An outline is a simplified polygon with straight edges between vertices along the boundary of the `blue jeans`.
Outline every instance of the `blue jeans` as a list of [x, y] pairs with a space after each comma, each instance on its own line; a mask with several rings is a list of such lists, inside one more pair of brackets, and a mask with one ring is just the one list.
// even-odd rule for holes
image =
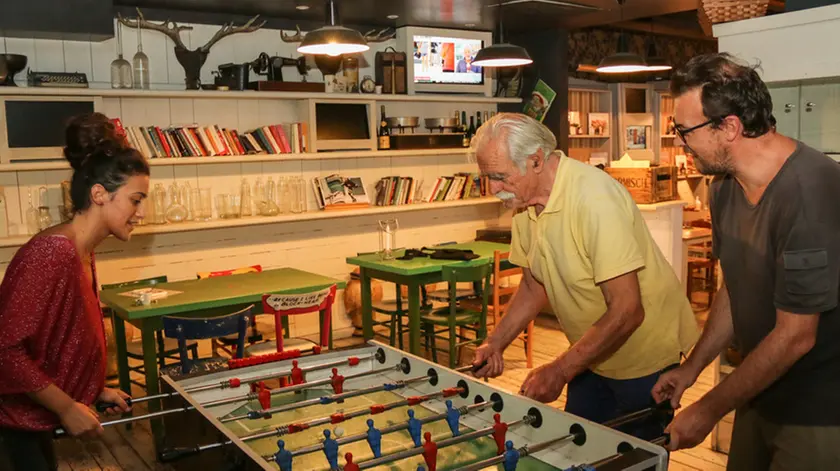
[[[565, 411], [596, 423], [600, 423], [656, 405], [651, 394], [651, 390], [662, 373], [679, 365], [675, 364], [655, 373], [644, 377], [625, 380], [610, 379], [588, 370], [574, 378], [568, 385], [567, 399]], [[654, 415], [647, 419], [635, 421], [618, 427], [618, 430], [644, 440], [651, 440], [662, 436], [670, 418]]]

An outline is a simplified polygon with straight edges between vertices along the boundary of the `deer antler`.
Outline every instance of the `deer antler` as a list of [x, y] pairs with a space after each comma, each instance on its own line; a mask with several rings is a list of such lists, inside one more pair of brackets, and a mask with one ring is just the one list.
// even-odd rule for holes
[[223, 38], [232, 34], [256, 31], [266, 24], [265, 20], [260, 23], [255, 25], [254, 22], [259, 18], [258, 14], [248, 21], [245, 25], [238, 27], [234, 27], [232, 23], [228, 23], [222, 26], [207, 43], [199, 48], [201, 50], [205, 52], [209, 51], [214, 44]]
[[140, 28], [158, 31], [168, 36], [172, 39], [176, 46], [181, 48], [186, 49], [180, 37], [180, 32], [194, 29], [190, 26], [178, 26], [175, 22], [168, 19], [160, 24], [154, 23], [146, 20], [139, 8], [137, 8], [138, 18], [134, 20], [127, 19], [118, 14], [118, 21], [124, 25], [134, 28]]
[[291, 43], [298, 42], [302, 41], [303, 37], [300, 27], [296, 25], [296, 34], [292, 35], [286, 35], [281, 29], [281, 38], [283, 42]]
[[368, 42], [383, 42], [396, 37], [396, 31], [391, 28], [386, 28], [379, 31], [373, 30], [368, 31], [364, 36], [365, 40]]

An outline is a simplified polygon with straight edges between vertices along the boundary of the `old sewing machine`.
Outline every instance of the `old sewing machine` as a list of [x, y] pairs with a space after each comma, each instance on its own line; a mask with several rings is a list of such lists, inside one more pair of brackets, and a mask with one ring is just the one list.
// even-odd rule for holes
[[[167, 435], [177, 434], [183, 444], [183, 433], [169, 427], [187, 418], [172, 411], [195, 409], [192, 417], [202, 423], [183, 426], [189, 431], [204, 428], [203, 442], [161, 450], [159, 459], [177, 464], [217, 453], [209, 465], [191, 465], [189, 469], [223, 469], [221, 453], [239, 455], [236, 469], [293, 470], [356, 470], [371, 469], [414, 470], [594, 470], [667, 470], [667, 452], [655, 443], [664, 443], [665, 437], [652, 443], [640, 440], [610, 428], [660, 412], [656, 407], [599, 425], [537, 402], [505, 392], [469, 375], [470, 365], [454, 371], [372, 340], [360, 348], [338, 350], [272, 362], [264, 356], [230, 361], [232, 369], [177, 381], [163, 375], [165, 395], [175, 408], [157, 414], [168, 414]], [[279, 387], [270, 390], [261, 382], [282, 377]]]

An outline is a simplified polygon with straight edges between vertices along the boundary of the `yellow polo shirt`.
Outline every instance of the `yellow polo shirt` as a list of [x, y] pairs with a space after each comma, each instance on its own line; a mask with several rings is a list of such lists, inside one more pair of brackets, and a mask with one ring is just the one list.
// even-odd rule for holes
[[593, 166], [562, 156], [558, 166], [555, 182], [545, 209], [538, 216], [533, 206], [513, 218], [510, 262], [529, 269], [535, 277], [545, 287], [551, 306], [570, 342], [576, 343], [592, 325], [606, 313], [607, 306], [598, 284], [624, 274], [637, 270], [645, 316], [643, 323], [610, 358], [590, 368], [599, 375], [615, 379], [629, 379], [647, 376], [679, 361], [681, 352], [687, 354], [700, 336], [691, 308], [678, 278], [652, 238], [638, 208], [625, 188], [607, 173]]

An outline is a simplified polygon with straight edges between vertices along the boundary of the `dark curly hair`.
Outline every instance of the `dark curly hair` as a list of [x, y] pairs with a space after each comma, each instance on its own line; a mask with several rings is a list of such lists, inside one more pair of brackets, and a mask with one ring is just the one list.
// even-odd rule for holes
[[113, 193], [122, 186], [129, 177], [136, 175], [150, 175], [149, 164], [140, 153], [128, 145], [123, 135], [118, 132], [114, 124], [102, 113], [93, 113], [74, 117], [69, 121], [65, 133], [65, 141], [64, 156], [74, 170], [71, 182], [70, 194], [75, 213], [90, 208], [90, 189], [97, 184], [102, 185], [109, 193]]
[[725, 117], [732, 115], [739, 118], [744, 128], [743, 136], [753, 138], [762, 136], [775, 127], [776, 121], [772, 113], [773, 108], [771, 96], [767, 87], [758, 74], [756, 68], [738, 63], [734, 57], [726, 53], [697, 55], [672, 75], [670, 86], [672, 96], [677, 97], [697, 87], [702, 87], [701, 100], [704, 115], [714, 121], [712, 126], [719, 127]]

